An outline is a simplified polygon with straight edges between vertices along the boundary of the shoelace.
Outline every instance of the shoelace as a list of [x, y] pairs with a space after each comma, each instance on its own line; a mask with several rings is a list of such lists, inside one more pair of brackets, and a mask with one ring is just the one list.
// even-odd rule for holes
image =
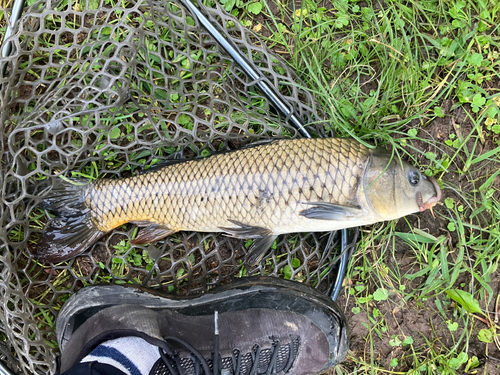
[[[215, 318], [215, 337], [214, 354], [212, 362], [212, 370], [207, 359], [204, 358], [200, 352], [184, 340], [174, 337], [165, 337], [166, 344], [173, 343], [181, 345], [191, 353], [191, 359], [194, 365], [195, 375], [221, 375], [221, 364], [222, 360], [220, 355], [219, 348], [218, 315], [216, 311]], [[171, 356], [167, 354], [159, 347], [160, 356], [167, 367], [171, 375], [186, 375], [186, 371], [182, 368], [181, 360], [178, 355]], [[281, 346], [280, 339], [273, 340], [271, 357], [267, 368], [266, 375], [276, 374], [277, 370], [278, 353]], [[247, 375], [257, 375], [258, 367], [260, 362], [262, 350], [257, 344], [251, 352], [252, 362], [252, 367]], [[239, 375], [242, 369], [242, 353], [238, 350], [234, 350], [231, 358], [232, 374]], [[282, 370], [284, 374], [289, 371], [293, 364], [298, 353], [294, 351], [291, 343], [286, 365]]]

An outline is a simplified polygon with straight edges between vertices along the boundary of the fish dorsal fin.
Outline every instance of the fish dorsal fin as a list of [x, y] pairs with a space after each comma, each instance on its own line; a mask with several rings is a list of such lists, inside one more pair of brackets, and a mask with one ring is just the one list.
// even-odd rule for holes
[[269, 139], [265, 139], [257, 141], [247, 144], [240, 148], [241, 149], [248, 149], [261, 146], [268, 145], [279, 141], [284, 139], [276, 138], [273, 138]]
[[236, 149], [227, 150], [221, 151], [211, 152], [210, 155], [204, 157], [190, 158], [181, 157], [181, 152], [177, 152], [171, 155], [170, 154], [171, 159], [166, 159], [159, 162], [151, 166], [146, 170], [145, 170], [139, 174], [144, 174], [157, 171], [166, 167], [180, 163], [188, 161], [196, 161], [203, 160], [210, 157], [233, 152], [239, 150], [248, 149], [252, 148], [267, 145], [281, 140], [273, 138], [274, 139], [269, 139], [261, 140], [254, 142], [248, 144], [240, 148]]
[[169, 156], [173, 157], [170, 159], [161, 160], [161, 161], [151, 166], [146, 170], [144, 170], [139, 174], [146, 174], [151, 172], [155, 172], [168, 166], [174, 165], [180, 163], [182, 163], [189, 160], [197, 160], [195, 159], [190, 159], [179, 156], [182, 154], [179, 152], [177, 152]]
[[343, 221], [347, 221], [355, 219], [360, 217], [363, 212], [361, 208], [330, 203], [324, 202], [302, 202], [303, 204], [312, 205], [313, 207], [300, 211], [300, 215], [310, 219], [322, 220]]

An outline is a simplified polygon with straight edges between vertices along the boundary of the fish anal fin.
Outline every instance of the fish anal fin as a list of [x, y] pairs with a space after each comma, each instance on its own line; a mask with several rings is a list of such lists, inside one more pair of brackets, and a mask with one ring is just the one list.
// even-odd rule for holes
[[340, 205], [331, 203], [323, 202], [302, 202], [305, 204], [312, 205], [312, 207], [301, 211], [300, 215], [310, 219], [322, 220], [343, 221], [347, 221], [355, 219], [359, 217], [363, 214], [363, 210], [360, 208], [349, 206]]
[[143, 244], [154, 242], [164, 238], [176, 232], [176, 231], [162, 225], [158, 224], [151, 224], [140, 230], [138, 236], [134, 239], [129, 242], [134, 245]]
[[136, 220], [134, 221], [130, 221], [130, 223], [135, 225], [139, 227], [146, 227], [152, 225], [156, 225], [150, 221], [146, 220]]

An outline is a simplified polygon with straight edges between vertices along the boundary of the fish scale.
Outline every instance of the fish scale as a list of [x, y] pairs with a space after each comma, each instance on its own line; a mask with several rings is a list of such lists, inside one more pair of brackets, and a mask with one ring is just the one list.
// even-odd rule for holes
[[87, 199], [92, 211], [92, 220], [99, 230], [105, 232], [131, 221], [149, 222], [159, 224], [174, 231], [186, 230], [197, 231], [220, 231], [220, 227], [234, 226], [228, 220], [270, 229], [274, 234], [286, 233], [288, 226], [295, 230], [297, 225], [306, 219], [299, 216], [300, 202], [322, 201], [338, 204], [356, 204], [355, 197], [358, 187], [352, 184], [356, 181], [355, 176], [362, 176], [371, 151], [358, 142], [347, 139], [319, 139], [314, 143], [301, 139], [276, 141], [270, 144], [171, 165], [157, 171], [122, 180], [101, 180], [90, 186]]
[[138, 244], [156, 241], [178, 231], [223, 232], [235, 237], [256, 239], [247, 254], [247, 264], [252, 265], [258, 262], [280, 233], [329, 231], [393, 219], [431, 207], [439, 201], [441, 194], [437, 181], [428, 179], [412, 166], [391, 161], [390, 155], [379, 150], [372, 150], [351, 139], [329, 139], [282, 140], [198, 159], [180, 162], [174, 161], [159, 170], [120, 180], [102, 179], [86, 185], [70, 184], [56, 180], [50, 195], [44, 201], [44, 207], [57, 213], [58, 217], [47, 228], [37, 248], [37, 255], [42, 259], [50, 261], [66, 260], [84, 250], [104, 234], [129, 221], [143, 227], [131, 244]]

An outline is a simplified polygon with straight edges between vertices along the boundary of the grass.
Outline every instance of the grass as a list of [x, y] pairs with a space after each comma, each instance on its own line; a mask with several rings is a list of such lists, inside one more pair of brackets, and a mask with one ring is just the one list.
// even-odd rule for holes
[[[365, 2], [354, 0], [303, 1], [300, 7], [291, 1], [227, 0], [220, 2], [246, 26], [261, 35], [267, 46], [284, 58], [303, 81], [302, 85], [314, 95], [327, 122], [323, 125], [327, 134], [355, 138], [371, 147], [378, 146], [393, 150], [395, 156], [412, 162], [428, 175], [437, 177], [447, 197], [433, 212], [363, 228], [358, 248], [350, 264], [345, 288], [339, 302], [344, 309], [354, 333], [348, 358], [331, 373], [342, 374], [486, 374], [498, 372], [500, 349], [498, 318], [498, 267], [500, 251], [499, 155], [500, 147], [500, 0], [445, 0]], [[162, 67], [157, 56], [170, 53], [159, 45], [155, 34], [146, 36], [146, 47], [137, 58], [154, 69], [138, 68], [140, 78], [129, 87], [133, 101], [110, 108], [98, 118], [90, 112], [73, 119], [87, 128], [93, 138], [91, 157], [63, 171], [73, 177], [89, 179], [137, 171], [145, 165], [153, 165], [182, 148], [170, 146], [140, 147], [140, 141], [153, 138], [151, 122], [158, 122], [167, 142], [174, 136], [170, 122], [158, 119], [170, 108], [162, 108], [154, 102], [168, 99], [173, 106], [184, 106], [186, 113], [174, 119], [187, 130], [194, 130], [195, 120], [188, 114], [192, 106], [176, 93], [181, 80], [167, 82], [155, 69], [188, 79], [191, 71], [177, 72], [176, 66], [188, 67], [204, 59], [200, 51], [190, 51], [190, 59], [180, 53], [174, 60], [177, 65]], [[130, 225], [106, 241], [114, 255], [92, 260], [95, 273], [87, 274], [84, 260], [59, 265], [50, 276], [54, 290], [42, 292], [30, 301], [39, 307], [36, 318], [41, 330], [52, 326], [61, 304], [75, 287], [100, 282], [141, 282], [146, 276], [141, 269], [156, 275], [161, 273], [144, 248], [131, 247], [129, 241], [136, 234]], [[208, 253], [214, 249], [213, 238], [197, 235], [170, 238], [171, 251], [157, 260], [173, 271], [163, 283], [173, 292], [175, 283], [181, 286], [200, 268], [198, 252]], [[231, 125], [242, 126], [248, 121], [251, 134], [259, 135], [265, 131], [261, 121], [267, 110], [257, 93], [244, 104], [256, 114], [254, 118], [241, 111], [229, 117], [203, 109], [207, 118], [213, 115], [216, 131], [230, 135]], [[280, 263], [279, 276], [313, 283], [314, 277], [307, 274], [303, 257], [294, 257], [288, 262], [278, 253], [261, 272], [271, 272]], [[105, 48], [108, 39], [124, 40], [130, 31], [102, 28], [87, 36], [108, 56], [114, 51]], [[222, 143], [207, 144], [196, 140], [184, 151], [190, 156], [205, 156], [224, 147]], [[27, 166], [34, 179], [44, 179], [54, 171], [34, 161]], [[43, 265], [26, 261], [27, 275], [36, 280], [49, 271]], [[27, 228], [18, 223], [9, 230], [10, 242], [24, 242]], [[76, 131], [69, 136], [73, 153], [84, 148], [84, 134]], [[45, 218], [37, 211], [32, 211], [30, 231], [41, 231]], [[139, 14], [115, 12], [114, 17], [128, 17], [131, 26], [146, 22]], [[45, 18], [45, 28], [58, 28], [62, 19], [58, 16]], [[299, 240], [291, 236], [276, 245], [294, 249]], [[97, 8], [97, 2], [74, 2], [75, 9]], [[172, 30], [151, 28], [161, 39], [170, 39]], [[268, 132], [286, 134], [286, 130], [271, 121]], [[209, 52], [206, 61], [217, 66], [221, 57]], [[58, 81], [56, 91], [63, 93], [71, 79]], [[50, 37], [38, 40], [44, 48], [56, 45]], [[147, 83], [150, 75], [166, 90], [156, 89]], [[186, 260], [175, 264], [173, 254], [186, 252]], [[57, 345], [49, 332], [44, 337], [51, 348]], [[150, 111], [142, 117], [133, 117], [139, 107]], [[0, 10], [0, 33], [5, 29], [5, 16]], [[101, 62], [80, 68], [99, 71]], [[62, 61], [68, 57], [64, 49], [54, 55]], [[200, 249], [186, 250], [187, 243], [199, 243]], [[49, 57], [43, 50], [36, 57], [42, 61]], [[54, 291], [62, 297], [51, 303]], [[78, 28], [78, 19], [66, 24]], [[36, 78], [41, 73], [33, 69], [29, 72]], [[201, 93], [209, 87], [201, 85], [196, 89]], [[36, 151], [45, 152], [43, 143]], [[240, 276], [248, 274], [242, 267]], [[121, 69], [118, 63], [110, 69]]]
[[[344, 295], [340, 301], [352, 326], [363, 325], [365, 330], [353, 329], [354, 337], [349, 358], [334, 371], [338, 374], [432, 374], [497, 373], [499, 363], [495, 358], [500, 348], [497, 334], [499, 238], [500, 205], [498, 199], [500, 73], [500, 1], [435, 1], [419, 2], [388, 1], [384, 2], [332, 1], [323, 2], [303, 1], [300, 7], [288, 2], [268, 3], [256, 17], [252, 12], [255, 2], [226, 1], [226, 8], [239, 16], [243, 24], [256, 30], [266, 30], [266, 43], [275, 50], [279, 50], [315, 95], [330, 121], [328, 127], [341, 136], [354, 137], [363, 142], [392, 149], [396, 155], [411, 160], [429, 175], [437, 177], [445, 190], [446, 200], [430, 215], [364, 228], [358, 250], [350, 264]], [[411, 330], [409, 320], [427, 319], [428, 335]]]

